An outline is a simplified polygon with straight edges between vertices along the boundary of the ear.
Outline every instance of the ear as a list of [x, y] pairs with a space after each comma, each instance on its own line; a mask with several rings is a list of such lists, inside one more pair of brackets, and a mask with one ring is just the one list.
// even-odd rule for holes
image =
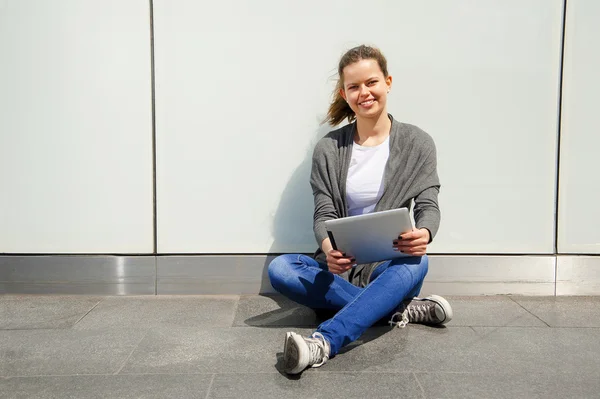
[[385, 80], [386, 83], [388, 87], [388, 91], [389, 90], [392, 88], [392, 77], [390, 74]]
[[340, 88], [339, 91], [340, 96], [346, 101], [347, 101], [346, 95], [344, 89], [342, 88]]

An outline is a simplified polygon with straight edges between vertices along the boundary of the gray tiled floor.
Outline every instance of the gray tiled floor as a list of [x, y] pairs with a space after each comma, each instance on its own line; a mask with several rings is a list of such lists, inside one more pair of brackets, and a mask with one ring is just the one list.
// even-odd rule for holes
[[326, 316], [297, 305], [280, 296], [149, 296], [141, 297], [29, 296], [0, 296], [0, 398], [162, 398], [166, 397], [199, 398], [365, 398], [600, 398], [600, 297], [450, 297], [455, 319], [444, 329], [413, 325], [403, 329], [375, 326], [319, 369], [308, 370], [299, 377], [289, 378], [280, 372], [283, 334], [290, 329], [307, 335]]

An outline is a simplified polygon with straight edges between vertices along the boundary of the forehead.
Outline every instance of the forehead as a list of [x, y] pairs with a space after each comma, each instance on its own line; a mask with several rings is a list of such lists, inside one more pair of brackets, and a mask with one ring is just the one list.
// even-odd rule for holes
[[374, 76], [383, 76], [383, 73], [376, 60], [372, 59], [364, 59], [348, 65], [343, 69], [343, 77], [344, 83], [354, 82], [354, 83], [363, 81], [368, 79]]

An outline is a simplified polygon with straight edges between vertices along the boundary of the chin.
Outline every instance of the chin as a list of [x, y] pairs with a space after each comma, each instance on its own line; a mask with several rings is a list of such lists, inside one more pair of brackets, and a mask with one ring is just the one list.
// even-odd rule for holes
[[363, 118], [372, 119], [376, 119], [382, 114], [383, 110], [378, 107], [378, 109], [369, 110], [367, 111], [363, 111], [357, 114], [359, 116]]

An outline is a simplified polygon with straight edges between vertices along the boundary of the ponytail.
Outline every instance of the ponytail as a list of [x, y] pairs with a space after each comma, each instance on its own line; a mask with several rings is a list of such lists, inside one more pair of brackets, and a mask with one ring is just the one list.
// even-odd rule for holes
[[329, 107], [326, 119], [322, 123], [328, 123], [332, 126], [335, 126], [342, 122], [346, 118], [350, 124], [355, 118], [355, 114], [346, 101], [341, 95], [340, 92], [342, 84], [341, 85], [341, 79], [336, 86], [332, 94], [333, 100]]

